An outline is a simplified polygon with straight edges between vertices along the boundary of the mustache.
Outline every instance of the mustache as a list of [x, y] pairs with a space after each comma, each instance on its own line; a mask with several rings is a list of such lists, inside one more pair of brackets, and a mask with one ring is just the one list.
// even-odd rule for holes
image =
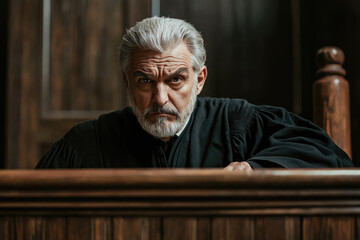
[[176, 108], [172, 106], [166, 104], [162, 106], [161, 106], [157, 104], [154, 104], [145, 109], [144, 113], [144, 117], [146, 118], [151, 117], [149, 116], [155, 113], [157, 113], [168, 114], [175, 115], [177, 119], [180, 118], [180, 114]]

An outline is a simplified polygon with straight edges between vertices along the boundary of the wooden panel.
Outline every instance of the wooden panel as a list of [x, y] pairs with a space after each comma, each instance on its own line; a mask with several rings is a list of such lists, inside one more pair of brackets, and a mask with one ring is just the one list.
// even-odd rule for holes
[[120, 106], [126, 105], [126, 90], [120, 78], [121, 73], [118, 64], [117, 50], [122, 36], [125, 30], [123, 7], [123, 1], [113, 0], [100, 1], [96, 0], [82, 1], [61, 0], [63, 1], [51, 1], [51, 29], [50, 78], [42, 80], [47, 82], [42, 87], [49, 86], [49, 89], [45, 89], [42, 101], [47, 103], [48, 108], [43, 109], [49, 111], [64, 110], [99, 110], [103, 111], [116, 109]]
[[10, 9], [9, 20], [9, 35], [8, 66], [7, 115], [7, 141], [6, 162], [5, 167], [9, 168], [22, 167], [30, 167], [31, 163], [28, 158], [28, 155], [32, 157], [37, 156], [37, 150], [36, 141], [34, 141], [38, 125], [37, 119], [38, 101], [38, 96], [40, 85], [39, 78], [40, 80], [41, 46], [41, 31], [41, 0], [19, 0], [17, 1], [9, 1]]
[[164, 236], [163, 240], [180, 240], [187, 239], [192, 240], [209, 239], [210, 235], [210, 224], [209, 219], [205, 218], [187, 217], [167, 217], [163, 219]]
[[91, 225], [91, 218], [81, 217], [69, 217], [67, 220], [67, 239], [70, 240], [86, 240], [91, 239], [92, 232]]
[[238, 239], [242, 239], [255, 240], [255, 234], [254, 217], [214, 217], [212, 223], [212, 240], [221, 239], [234, 240]]
[[284, 217], [286, 216], [278, 217], [261, 216], [259, 217], [233, 217], [229, 218], [223, 217], [218, 217], [213, 219], [212, 228], [212, 239], [246, 239], [267, 240], [274, 239], [279, 240], [283, 239], [292, 240], [301, 240], [300, 221], [298, 217]]
[[161, 0], [161, 15], [185, 19], [192, 23], [203, 35], [207, 52], [207, 60], [206, 64], [209, 70], [209, 74], [202, 95], [207, 96], [244, 98], [254, 103], [277, 105], [292, 109], [293, 96], [292, 89], [293, 68], [292, 49], [292, 1], [275, 0], [271, 1], [262, 0], [258, 1], [250, 0], [175, 0], [171, 1]]
[[210, 240], [211, 238], [211, 218], [200, 217], [202, 218], [198, 218], [198, 230], [197, 239], [200, 240]]
[[0, 220], [0, 239], [10, 239], [8, 240], [16, 239], [16, 234], [15, 221], [15, 217], [1, 217]]
[[113, 222], [113, 232], [114, 240], [125, 240], [129, 239], [136, 240], [158, 240], [162, 239], [161, 236], [161, 223], [160, 218], [134, 217], [114, 217]]
[[5, 147], [6, 143], [5, 136], [5, 132], [6, 126], [5, 128], [6, 120], [5, 116], [7, 89], [6, 91], [7, 82], [6, 84], [7, 69], [7, 65], [8, 61], [7, 57], [8, 49], [8, 20], [9, 22], [8, 15], [9, 15], [8, 0], [0, 1], [0, 65], [0, 74], [1, 78], [0, 83], [0, 138], [0, 169], [4, 168], [5, 156]]
[[303, 228], [302, 232], [304, 240], [339, 240], [337, 239], [346, 240], [353, 240], [355, 236], [355, 217], [303, 217]]
[[255, 239], [260, 240], [260, 239], [267, 240], [275, 239], [280, 240], [301, 240], [300, 221], [299, 217], [257, 217], [255, 221]]
[[43, 223], [42, 232], [42, 237], [44, 237], [40, 239], [62, 240], [67, 238], [67, 222], [65, 217], [43, 217], [42, 219]]
[[92, 237], [91, 240], [112, 240], [113, 233], [112, 222], [112, 218], [108, 217], [95, 217], [91, 219], [92, 232], [91, 233]]
[[75, 1], [65, 0], [18, 0], [9, 2], [9, 40], [7, 92], [6, 161], [5, 168], [33, 168], [52, 144], [59, 139], [73, 126], [77, 123], [89, 119], [97, 118], [100, 113], [126, 107], [126, 93], [125, 86], [122, 81], [120, 67], [118, 63], [118, 47], [125, 28], [131, 26], [137, 21], [150, 16], [151, 0], [104, 0]]
[[18, 219], [16, 219], [16, 230], [18, 239], [29, 240], [35, 239], [39, 239], [41, 236], [42, 222], [40, 218], [36, 217], [18, 217]]
[[356, 232], [357, 234], [356, 239], [360, 239], [360, 217], [355, 218], [357, 219], [356, 226], [355, 227], [357, 231]]

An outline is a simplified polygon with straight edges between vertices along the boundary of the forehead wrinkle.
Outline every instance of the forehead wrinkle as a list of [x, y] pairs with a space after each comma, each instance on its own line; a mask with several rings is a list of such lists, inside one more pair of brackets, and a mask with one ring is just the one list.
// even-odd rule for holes
[[140, 71], [148, 75], [157, 76], [166, 75], [170, 75], [177, 71], [178, 69], [183, 68], [188, 68], [188, 69], [192, 68], [191, 62], [191, 58], [189, 52], [182, 49], [175, 48], [171, 50], [161, 53], [150, 50], [136, 50], [132, 56], [132, 65], [134, 66], [133, 71]]
[[144, 75], [149, 76], [155, 76], [160, 74], [171, 75], [175, 75], [186, 70], [188, 73], [189, 69], [187, 68], [192, 67], [187, 65], [185, 61], [180, 61], [176, 62], [172, 61], [158, 61], [157, 63], [153, 63], [145, 62], [141, 64], [137, 64], [137, 65], [134, 70], [134, 74], [142, 76]]

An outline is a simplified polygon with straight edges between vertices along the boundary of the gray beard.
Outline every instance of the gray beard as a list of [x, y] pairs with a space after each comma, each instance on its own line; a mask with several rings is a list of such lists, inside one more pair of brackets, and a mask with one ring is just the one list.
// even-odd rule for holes
[[[130, 104], [137, 119], [142, 128], [151, 135], [159, 139], [164, 138], [175, 136], [184, 126], [194, 109], [197, 97], [197, 81], [194, 81], [194, 86], [193, 86], [189, 104], [185, 108], [181, 114], [170, 102], [160, 107], [158, 104], [152, 104], [142, 112], [138, 108], [135, 103], [135, 100], [133, 96], [129, 85], [128, 89], [128, 96], [130, 100]], [[167, 117], [162, 116], [156, 118], [156, 123], [151, 123], [148, 119], [150, 115], [155, 112], [158, 113], [165, 113], [175, 115], [176, 117], [175, 121], [171, 122], [168, 121]], [[197, 80], [197, 76], [195, 79]]]

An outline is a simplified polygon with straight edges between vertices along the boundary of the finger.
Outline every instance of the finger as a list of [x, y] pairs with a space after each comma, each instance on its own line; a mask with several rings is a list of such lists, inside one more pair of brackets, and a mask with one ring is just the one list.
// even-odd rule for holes
[[224, 170], [229, 171], [252, 171], [252, 169], [250, 165], [246, 162], [233, 162], [228, 165], [228, 166], [224, 168]]

